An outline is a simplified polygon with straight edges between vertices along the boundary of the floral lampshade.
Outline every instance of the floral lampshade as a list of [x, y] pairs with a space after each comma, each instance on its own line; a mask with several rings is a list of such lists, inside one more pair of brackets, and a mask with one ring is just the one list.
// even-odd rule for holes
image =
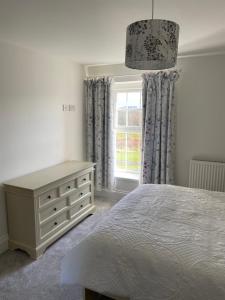
[[134, 69], [149, 70], [159, 70], [172, 68], [176, 65], [178, 48], [179, 30], [179, 25], [174, 22], [166, 20], [156, 19], [146, 20], [138, 21], [129, 25], [127, 29], [126, 44], [126, 54], [125, 65], [130, 68]]

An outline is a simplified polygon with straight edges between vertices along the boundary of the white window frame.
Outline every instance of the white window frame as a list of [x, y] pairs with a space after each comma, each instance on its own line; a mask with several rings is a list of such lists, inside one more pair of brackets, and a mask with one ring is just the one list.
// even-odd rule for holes
[[[117, 131], [126, 133], [133, 132], [137, 132], [141, 134], [142, 130], [141, 126], [120, 126], [116, 127], [115, 124], [117, 124], [116, 102], [116, 99], [117, 93], [123, 92], [128, 93], [134, 91], [139, 91], [141, 96], [142, 84], [141, 80], [137, 81], [123, 82], [119, 82], [113, 83], [112, 88], [113, 110], [113, 125], [114, 147], [114, 155], [116, 155], [116, 133]], [[139, 180], [140, 176], [140, 172], [130, 171], [129, 172], [123, 171], [116, 171], [116, 158], [114, 161], [115, 178], [124, 178], [128, 179]], [[140, 103], [141, 107], [140, 110], [142, 110], [142, 98]], [[126, 118], [128, 118], [128, 114], [126, 112]], [[128, 120], [126, 120], [126, 124], [128, 124]], [[127, 144], [127, 140], [126, 138], [126, 142]]]

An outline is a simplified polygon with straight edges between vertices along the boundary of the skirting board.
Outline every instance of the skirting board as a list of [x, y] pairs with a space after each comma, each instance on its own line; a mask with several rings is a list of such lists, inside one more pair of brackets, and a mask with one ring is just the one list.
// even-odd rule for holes
[[6, 251], [8, 250], [8, 235], [4, 235], [0, 237], [0, 254], [1, 254]]

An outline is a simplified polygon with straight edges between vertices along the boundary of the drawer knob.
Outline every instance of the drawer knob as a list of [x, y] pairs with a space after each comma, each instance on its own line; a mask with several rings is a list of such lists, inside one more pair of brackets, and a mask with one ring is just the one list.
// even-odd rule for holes
[[52, 210], [57, 211], [57, 208], [56, 207]]
[[70, 187], [72, 186], [67, 186], [68, 189], [72, 188]]
[[48, 195], [48, 199], [51, 199], [51, 195]]
[[83, 194], [83, 192], [81, 192], [80, 195], [81, 197]]
[[54, 222], [54, 225], [58, 225], [58, 222]]
[[83, 181], [86, 181], [86, 178], [83, 178]]
[[80, 205], [80, 208], [83, 208], [83, 205]]

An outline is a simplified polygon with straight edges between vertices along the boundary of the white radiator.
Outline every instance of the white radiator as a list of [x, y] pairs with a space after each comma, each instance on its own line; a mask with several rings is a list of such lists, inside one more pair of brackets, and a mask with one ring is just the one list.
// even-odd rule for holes
[[214, 191], [218, 191], [225, 192], [225, 163], [215, 162], [201, 161], [195, 160], [191, 160], [190, 162], [189, 175], [189, 187], [196, 188], [204, 189]]

